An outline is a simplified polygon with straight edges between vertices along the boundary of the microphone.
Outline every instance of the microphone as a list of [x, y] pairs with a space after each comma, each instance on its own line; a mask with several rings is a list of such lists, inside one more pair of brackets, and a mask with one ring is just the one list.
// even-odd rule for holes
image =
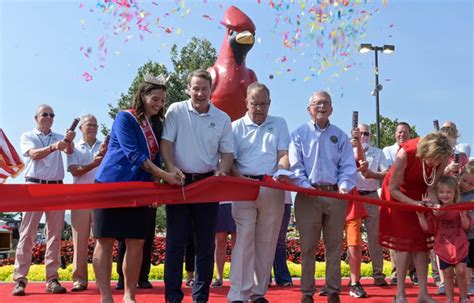
[[434, 119], [433, 124], [435, 131], [439, 131], [440, 127], [439, 125], [439, 121], [438, 120], [435, 120]]
[[[74, 131], [79, 123], [80, 122], [80, 118], [75, 118], [71, 124], [71, 125], [68, 129], [68, 131]], [[67, 143], [70, 143], [69, 140], [65, 139], [63, 140]]]

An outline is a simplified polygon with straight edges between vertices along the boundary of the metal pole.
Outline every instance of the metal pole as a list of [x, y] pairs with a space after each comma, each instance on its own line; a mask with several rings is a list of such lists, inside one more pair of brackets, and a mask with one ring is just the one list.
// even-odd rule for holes
[[381, 148], [380, 127], [380, 119], [379, 98], [379, 77], [378, 56], [378, 48], [376, 47], [374, 48], [375, 56], [375, 83], [376, 103], [376, 136], [377, 148]]

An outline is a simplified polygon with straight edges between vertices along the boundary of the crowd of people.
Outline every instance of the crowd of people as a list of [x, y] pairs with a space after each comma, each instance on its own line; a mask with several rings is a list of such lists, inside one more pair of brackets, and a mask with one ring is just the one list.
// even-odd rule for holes
[[[39, 105], [35, 114], [35, 128], [21, 136], [21, 152], [25, 159], [26, 184], [61, 184], [64, 178], [63, 153], [67, 156], [67, 172], [72, 173], [74, 184], [143, 181], [183, 186], [211, 176], [232, 176], [260, 180], [266, 175], [304, 188], [342, 194], [335, 197], [327, 197], [297, 193], [294, 204], [295, 217], [301, 245], [301, 303], [312, 303], [316, 292], [315, 275], [315, 258], [317, 246], [322, 234], [326, 255], [326, 283], [318, 293], [332, 303], [340, 302], [341, 282], [340, 252], [345, 237], [349, 248], [350, 295], [357, 298], [368, 297], [360, 282], [362, 226], [366, 229], [373, 270], [373, 283], [377, 286], [398, 285], [393, 302], [406, 303], [405, 276], [410, 268], [419, 286], [418, 302], [435, 302], [427, 292], [429, 252], [433, 250], [433, 269], [440, 268], [441, 284], [449, 302], [453, 302], [454, 280], [460, 289], [460, 303], [470, 302], [468, 294], [474, 293], [470, 267], [474, 269], [474, 211], [443, 210], [443, 206], [474, 199], [474, 161], [469, 161], [469, 147], [455, 148], [458, 131], [454, 123], [448, 121], [441, 129], [420, 138], [410, 138], [410, 124], [401, 121], [396, 128], [396, 143], [381, 150], [371, 145], [370, 125], [360, 124], [350, 131], [350, 136], [329, 121], [333, 110], [331, 96], [325, 91], [314, 91], [307, 105], [310, 120], [290, 133], [284, 118], [268, 115], [271, 101], [269, 88], [256, 81], [247, 87], [246, 115], [232, 122], [229, 116], [210, 102], [212, 82], [210, 74], [204, 70], [196, 70], [188, 76], [188, 100], [172, 103], [165, 114], [167, 82], [163, 76], [146, 75], [133, 100], [132, 108], [118, 113], [105, 143], [97, 139], [98, 121], [91, 113], [82, 117], [78, 125], [83, 137], [74, 143], [76, 133], [71, 129], [62, 135], [52, 131], [55, 114], [51, 105]], [[186, 287], [192, 287], [193, 302], [208, 302], [210, 287], [222, 287], [226, 244], [230, 234], [233, 244], [228, 301], [232, 303], [254, 302], [265, 303], [273, 267], [276, 285], [292, 287], [293, 283], [286, 264], [285, 242], [292, 201], [288, 192], [262, 186], [255, 201], [218, 201], [166, 205], [165, 299], [167, 303], [183, 302], [183, 260], [186, 259]], [[154, 235], [157, 204], [148, 207], [75, 210], [71, 212], [74, 246], [73, 285], [71, 291], [78, 292], [88, 289], [87, 250], [91, 229], [96, 242], [93, 258], [93, 266], [102, 303], [113, 302], [111, 288], [112, 254], [114, 242], [119, 240], [118, 274], [117, 289], [124, 289], [123, 303], [136, 302], [136, 288], [153, 288], [148, 278]], [[20, 238], [16, 252], [13, 296], [25, 295], [33, 245], [42, 211], [26, 212], [19, 230]], [[60, 243], [65, 211], [46, 211], [47, 240], [46, 257], [46, 292], [55, 294], [68, 292], [59, 282]], [[399, 207], [388, 207], [350, 201], [346, 194], [398, 202]], [[382, 246], [391, 249], [393, 265], [390, 282], [384, 276]], [[406, 205], [429, 206], [421, 210], [405, 209]], [[212, 282], [215, 261], [217, 266], [217, 278]]]

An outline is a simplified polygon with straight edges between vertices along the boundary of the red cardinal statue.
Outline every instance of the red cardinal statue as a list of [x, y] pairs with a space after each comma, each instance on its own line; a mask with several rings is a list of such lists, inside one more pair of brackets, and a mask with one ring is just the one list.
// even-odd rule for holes
[[213, 92], [211, 98], [212, 103], [229, 115], [232, 121], [241, 118], [247, 111], [245, 102], [246, 96], [246, 90], [249, 84], [254, 83], [257, 79], [254, 71], [246, 67], [245, 60], [247, 54], [254, 44], [255, 26], [251, 19], [244, 13], [235, 6], [231, 6], [225, 12], [224, 19], [221, 23], [227, 28], [219, 55], [215, 64], [208, 70], [212, 76], [212, 88]]

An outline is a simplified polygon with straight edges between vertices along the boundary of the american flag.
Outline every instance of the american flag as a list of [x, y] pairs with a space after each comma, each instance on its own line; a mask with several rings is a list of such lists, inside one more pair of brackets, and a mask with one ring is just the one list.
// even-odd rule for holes
[[4, 183], [8, 177], [14, 177], [18, 176], [24, 167], [23, 163], [15, 149], [6, 136], [2, 129], [0, 127], [0, 183]]

